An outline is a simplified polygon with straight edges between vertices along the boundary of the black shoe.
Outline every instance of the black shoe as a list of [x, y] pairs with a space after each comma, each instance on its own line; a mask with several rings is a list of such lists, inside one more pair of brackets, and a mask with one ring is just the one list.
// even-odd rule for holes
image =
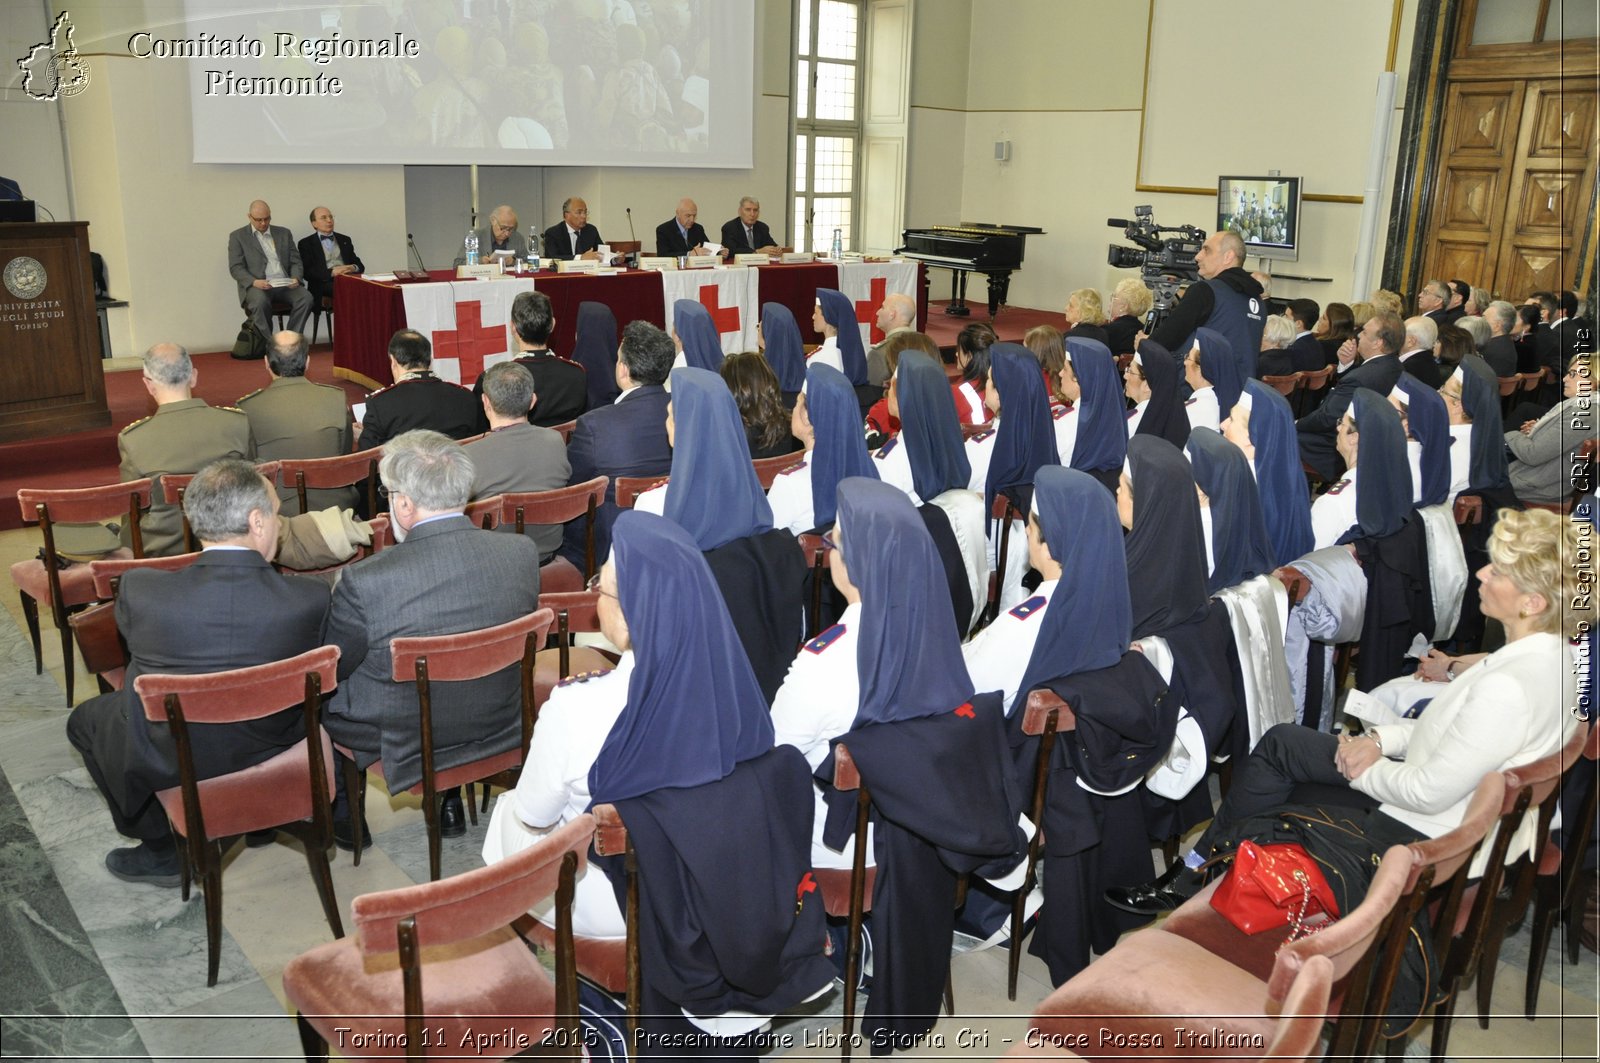
[[1185, 865], [1179, 860], [1158, 878], [1149, 882], [1132, 886], [1116, 886], [1105, 889], [1104, 900], [1117, 909], [1140, 915], [1155, 915], [1177, 909], [1199, 890], [1199, 878], [1187, 872]]
[[440, 800], [439, 821], [440, 837], [459, 837], [466, 833], [466, 821], [464, 808], [459, 788], [455, 788], [443, 795]]
[[[349, 852], [354, 852], [355, 848], [352, 839], [348, 816], [336, 816], [333, 822], [333, 835], [335, 844], [339, 849]], [[371, 847], [373, 843], [370, 830], [363, 816], [361, 827], [362, 842], [361, 847], [363, 851]]]
[[174, 847], [159, 853], [146, 842], [135, 847], [114, 849], [106, 855], [105, 864], [109, 872], [115, 877], [124, 881], [147, 884], [164, 887], [176, 887], [180, 885], [181, 861]]
[[245, 835], [245, 843], [247, 847], [253, 849], [262, 848], [272, 845], [276, 840], [278, 831], [275, 827], [262, 830], [250, 832]]

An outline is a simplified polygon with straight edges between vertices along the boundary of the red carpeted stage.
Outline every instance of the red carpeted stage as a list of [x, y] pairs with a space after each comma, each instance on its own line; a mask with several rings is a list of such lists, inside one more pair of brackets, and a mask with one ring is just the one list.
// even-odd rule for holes
[[[112, 416], [111, 427], [0, 445], [0, 531], [21, 527], [20, 511], [15, 500], [19, 486], [56, 488], [98, 485], [118, 480], [117, 433], [128, 424], [151, 413], [154, 407], [138, 369], [106, 373], [107, 399]], [[269, 382], [264, 366], [258, 361], [236, 361], [225, 352], [194, 355], [199, 380], [194, 394], [214, 405], [227, 405]], [[1042, 324], [1062, 326], [1061, 312], [1006, 306], [992, 323], [1003, 341], [1020, 342], [1027, 330]], [[967, 318], [944, 314], [945, 302], [930, 302], [926, 333], [942, 348], [953, 349], [958, 332], [969, 323], [990, 320], [981, 302]], [[315, 381], [343, 386], [353, 403], [362, 400], [367, 392], [360, 385], [332, 377], [332, 344], [314, 347], [308, 374]]]

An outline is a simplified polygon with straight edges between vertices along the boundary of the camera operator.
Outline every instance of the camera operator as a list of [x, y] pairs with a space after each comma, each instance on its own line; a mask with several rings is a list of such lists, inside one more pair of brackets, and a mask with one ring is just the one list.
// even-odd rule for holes
[[1216, 330], [1229, 340], [1240, 359], [1241, 372], [1247, 377], [1255, 376], [1255, 352], [1259, 351], [1266, 315], [1261, 284], [1242, 268], [1245, 255], [1244, 242], [1236, 232], [1226, 231], [1210, 235], [1196, 256], [1196, 266], [1202, 282], [1192, 283], [1171, 313], [1156, 327], [1150, 339], [1172, 351], [1186, 351], [1196, 328], [1206, 327]]

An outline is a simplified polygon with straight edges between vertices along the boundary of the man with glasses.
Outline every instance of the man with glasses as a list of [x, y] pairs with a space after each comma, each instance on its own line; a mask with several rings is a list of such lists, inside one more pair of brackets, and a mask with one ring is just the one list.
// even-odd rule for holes
[[[481, 530], [463, 514], [473, 488], [476, 468], [464, 447], [438, 432], [417, 429], [386, 442], [378, 471], [387, 497], [396, 545], [345, 569], [335, 590], [323, 641], [340, 648], [339, 687], [329, 701], [323, 723], [336, 742], [353, 752], [356, 765], [363, 770], [381, 758], [388, 792], [398, 793], [422, 782], [421, 745], [416, 685], [392, 680], [391, 639], [472, 631], [509, 622], [536, 609], [540, 579], [538, 549], [529, 537]], [[479, 679], [434, 684], [432, 692], [434, 766], [442, 771], [521, 744], [520, 674], [514, 666]], [[458, 789], [441, 795], [440, 826], [443, 837], [462, 835], [466, 826]], [[348, 799], [340, 771], [335, 809], [335, 841], [347, 850], [358, 843], [349, 826]]]
[[572, 196], [562, 203], [563, 221], [546, 229], [543, 235], [544, 253], [549, 258], [561, 260], [583, 259], [598, 260], [600, 256], [597, 249], [603, 241], [596, 227], [588, 222], [589, 213], [585, 200]]
[[[527, 237], [518, 230], [518, 216], [512, 207], [503, 204], [494, 208], [489, 214], [487, 226], [478, 229], [477, 233], [480, 261], [489, 262], [496, 251], [510, 251], [517, 260], [526, 260], [532, 254]], [[466, 263], [465, 248], [454, 259], [454, 265], [459, 266]]]
[[[1396, 355], [1405, 340], [1405, 326], [1397, 315], [1379, 310], [1366, 324], [1359, 335], [1340, 347], [1337, 358], [1342, 369], [1332, 390], [1321, 406], [1296, 422], [1301, 458], [1324, 483], [1335, 484], [1344, 469], [1344, 461], [1338, 446], [1337, 429], [1358, 388], [1366, 387], [1384, 396], [1391, 391], [1403, 370]], [[1362, 360], [1355, 364], [1358, 353]]]
[[249, 206], [246, 225], [229, 233], [228, 269], [237, 284], [241, 304], [264, 339], [270, 338], [272, 305], [275, 299], [288, 306], [287, 330], [302, 333], [316, 301], [304, 285], [303, 264], [295, 242], [288, 228], [273, 225], [271, 208], [265, 201], [255, 200]]
[[1436, 325], [1446, 323], [1450, 320], [1448, 306], [1451, 295], [1449, 287], [1443, 282], [1436, 279], [1429, 279], [1417, 294], [1417, 314], [1431, 318]]
[[330, 209], [324, 206], [317, 206], [311, 210], [309, 217], [314, 232], [299, 242], [298, 249], [305, 273], [307, 286], [317, 301], [328, 300], [327, 305], [331, 308], [335, 276], [347, 274], [361, 274], [364, 270], [364, 265], [356, 253], [350, 237], [335, 230], [334, 217]]

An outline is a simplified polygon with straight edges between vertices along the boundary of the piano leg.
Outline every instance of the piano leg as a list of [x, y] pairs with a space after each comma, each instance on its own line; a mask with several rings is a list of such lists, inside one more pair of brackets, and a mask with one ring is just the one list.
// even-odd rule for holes
[[988, 288], [988, 307], [990, 319], [994, 319], [1000, 306], [1007, 305], [1007, 300], [1011, 271], [1007, 271], [987, 274]]
[[963, 317], [969, 316], [971, 312], [970, 308], [966, 305], [966, 289], [968, 273], [963, 269], [954, 269], [952, 273], [952, 301], [946, 306], [945, 311], [947, 315]]

